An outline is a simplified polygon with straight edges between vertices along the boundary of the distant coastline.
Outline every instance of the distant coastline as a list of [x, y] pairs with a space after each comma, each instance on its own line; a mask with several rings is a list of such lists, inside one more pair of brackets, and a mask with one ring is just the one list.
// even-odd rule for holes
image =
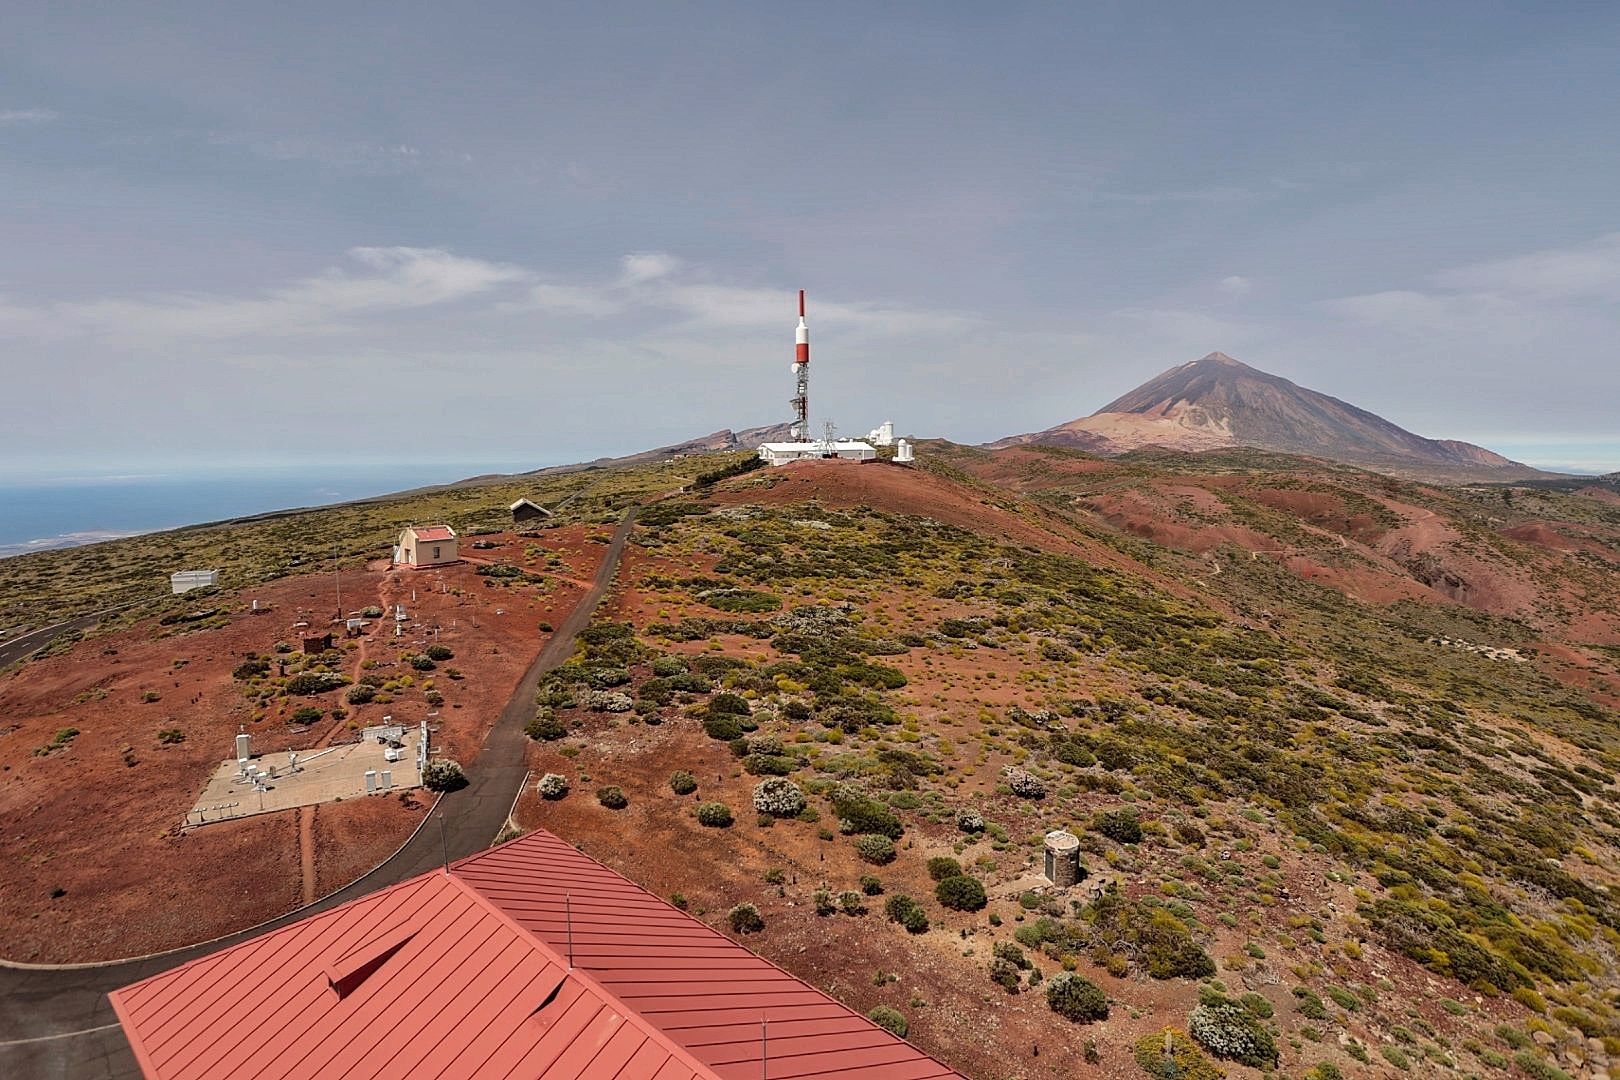
[[516, 473], [545, 467], [546, 463], [454, 462], [425, 464], [348, 465], [328, 464], [121, 475], [81, 475], [0, 480], [0, 560], [36, 552], [76, 547], [197, 524], [290, 509], [331, 505], [486, 475]]

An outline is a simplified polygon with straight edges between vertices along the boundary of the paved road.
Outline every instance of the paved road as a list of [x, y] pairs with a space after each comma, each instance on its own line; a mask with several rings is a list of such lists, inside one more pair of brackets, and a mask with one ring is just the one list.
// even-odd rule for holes
[[592, 588], [562, 624], [522, 678], [469, 769], [469, 787], [444, 797], [439, 806], [443, 822], [431, 819], [392, 859], [342, 890], [271, 923], [218, 942], [115, 965], [70, 969], [28, 969], [0, 965], [0, 1078], [36, 1080], [139, 1080], [141, 1075], [106, 995], [109, 991], [437, 867], [443, 864], [446, 848], [452, 861], [487, 848], [505, 823], [525, 774], [525, 725], [532, 715], [539, 679], [571, 657], [575, 640], [609, 587], [633, 525], [633, 508], [614, 533]]
[[85, 630], [93, 626], [113, 608], [35, 630], [12, 639], [0, 642], [0, 670], [45, 647], [62, 634]]

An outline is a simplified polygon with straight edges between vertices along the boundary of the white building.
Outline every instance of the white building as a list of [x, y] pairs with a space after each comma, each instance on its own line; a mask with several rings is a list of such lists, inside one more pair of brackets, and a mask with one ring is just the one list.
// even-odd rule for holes
[[761, 445], [758, 452], [761, 459], [771, 466], [781, 466], [793, 461], [819, 459], [829, 459], [855, 461], [867, 461], [876, 459], [877, 451], [870, 443], [858, 440], [839, 439], [830, 441], [770, 442]]
[[403, 530], [394, 551], [393, 564], [414, 567], [445, 565], [459, 561], [458, 538], [454, 530], [447, 525], [411, 526]]
[[197, 588], [213, 587], [218, 585], [220, 574], [219, 570], [187, 570], [172, 573], [170, 577], [172, 593], [178, 595]]
[[872, 430], [868, 436], [868, 441], [878, 447], [888, 447], [894, 445], [895, 439], [894, 424], [893, 420], [885, 420], [879, 427]]

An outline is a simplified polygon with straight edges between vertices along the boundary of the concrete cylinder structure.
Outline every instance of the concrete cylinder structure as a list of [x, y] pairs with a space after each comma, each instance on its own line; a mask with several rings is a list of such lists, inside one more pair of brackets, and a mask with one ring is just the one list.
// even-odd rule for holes
[[1079, 838], [1066, 830], [1054, 830], [1045, 835], [1045, 876], [1057, 887], [1071, 887], [1080, 881]]

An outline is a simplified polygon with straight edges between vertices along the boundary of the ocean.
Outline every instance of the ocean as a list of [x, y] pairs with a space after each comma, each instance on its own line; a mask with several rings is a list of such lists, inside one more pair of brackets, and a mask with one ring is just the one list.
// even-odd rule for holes
[[543, 467], [539, 462], [463, 463], [284, 466], [115, 475], [0, 477], [0, 557], [276, 510], [331, 504], [491, 473], [511, 473]]

